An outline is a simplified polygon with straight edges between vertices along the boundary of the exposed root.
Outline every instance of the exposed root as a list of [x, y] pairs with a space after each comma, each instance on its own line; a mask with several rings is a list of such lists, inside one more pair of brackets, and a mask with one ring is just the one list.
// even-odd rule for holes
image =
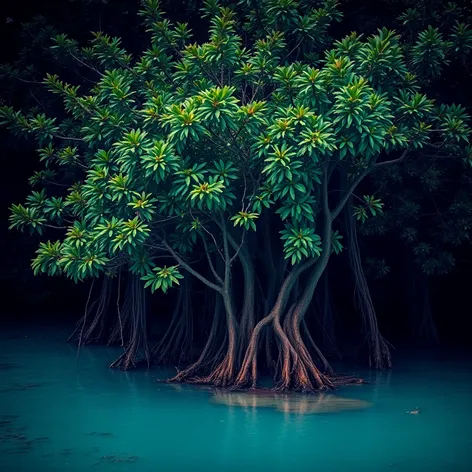
[[302, 325], [305, 335], [308, 340], [309, 344], [315, 352], [323, 368], [323, 371], [331, 375], [334, 375], [334, 371], [332, 367], [326, 358], [316, 344], [313, 339], [310, 333], [306, 324], [305, 320], [303, 320]]
[[221, 297], [217, 294], [211, 328], [207, 341], [201, 354], [195, 362], [186, 368], [180, 371], [172, 378], [167, 381], [172, 382], [176, 382], [201, 383], [195, 380], [197, 376], [209, 371], [219, 362], [222, 356], [221, 353], [226, 343], [221, 344], [219, 351], [215, 353], [214, 348], [216, 342], [221, 316], [222, 305], [221, 302]]
[[110, 368], [116, 368], [126, 370], [137, 367], [144, 360], [149, 367], [150, 355], [150, 351], [147, 339], [146, 317], [145, 294], [143, 285], [139, 277], [134, 275], [130, 275], [128, 296], [129, 300], [125, 300], [126, 312], [123, 308], [123, 314], [128, 321], [129, 326], [126, 332], [129, 332], [129, 339], [124, 347], [124, 351], [110, 366]]
[[181, 287], [169, 327], [161, 340], [152, 350], [152, 362], [158, 365], [163, 365], [175, 362], [180, 365], [184, 362], [190, 362], [193, 337], [193, 313], [191, 303], [191, 288], [188, 284], [190, 279], [184, 279], [183, 286]]
[[[70, 342], [78, 334], [77, 342], [81, 345], [103, 342], [106, 338], [106, 332], [107, 318], [109, 314], [110, 302], [112, 287], [112, 280], [108, 277], [104, 275], [102, 286], [100, 290], [99, 297], [91, 303], [87, 302], [87, 304], [84, 316], [76, 323], [76, 328], [66, 342]], [[89, 295], [89, 300], [93, 289], [93, 283]]]
[[392, 366], [389, 346], [379, 331], [376, 312], [374, 307], [369, 288], [362, 265], [361, 257], [358, 242], [356, 224], [351, 214], [347, 214], [346, 219], [348, 229], [347, 233], [348, 237], [348, 249], [349, 259], [355, 285], [355, 298], [361, 312], [365, 329], [369, 353], [368, 354], [369, 366], [379, 369], [389, 368]]

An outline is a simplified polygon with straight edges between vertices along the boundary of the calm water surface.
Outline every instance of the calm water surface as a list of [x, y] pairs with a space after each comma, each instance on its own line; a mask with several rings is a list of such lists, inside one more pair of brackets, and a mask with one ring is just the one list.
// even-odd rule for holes
[[[161, 371], [122, 373], [106, 368], [118, 351], [97, 346], [82, 348], [78, 360], [76, 348], [64, 342], [69, 333], [68, 329], [25, 326], [0, 326], [0, 472], [67, 471], [137, 471], [141, 472], [194, 471], [232, 471], [285, 472], [294, 470], [331, 472], [352, 471], [472, 471], [472, 377], [469, 360], [451, 357], [410, 355], [408, 361], [397, 360], [396, 369], [387, 373], [358, 372], [376, 383], [349, 387], [324, 397], [297, 397], [294, 405], [287, 398], [279, 400], [236, 396], [216, 396], [210, 391], [188, 387], [157, 384], [154, 379], [165, 374]], [[420, 414], [412, 415], [405, 412], [420, 407]]]

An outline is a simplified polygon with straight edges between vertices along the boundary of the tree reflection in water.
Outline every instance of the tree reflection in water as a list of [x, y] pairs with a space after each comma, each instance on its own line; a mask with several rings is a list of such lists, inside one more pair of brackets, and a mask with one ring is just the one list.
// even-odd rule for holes
[[222, 404], [230, 406], [238, 406], [246, 409], [253, 408], [273, 408], [280, 412], [303, 414], [311, 414], [332, 413], [364, 409], [369, 408], [373, 404], [363, 400], [347, 398], [331, 394], [320, 393], [315, 395], [289, 394], [284, 395], [264, 391], [242, 392], [231, 392], [218, 390], [214, 390], [214, 394], [210, 398], [210, 403]]

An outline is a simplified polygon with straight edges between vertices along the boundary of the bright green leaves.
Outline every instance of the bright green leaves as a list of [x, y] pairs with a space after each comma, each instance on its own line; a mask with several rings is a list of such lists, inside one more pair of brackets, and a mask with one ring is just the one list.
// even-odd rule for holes
[[400, 91], [399, 97], [397, 99], [399, 106], [399, 114], [404, 115], [410, 118], [414, 118], [416, 120], [424, 120], [430, 117], [433, 110], [434, 104], [433, 100], [427, 98], [427, 96], [419, 93], [411, 94]]
[[219, 161], [214, 161], [214, 167], [211, 171], [214, 175], [224, 180], [230, 182], [228, 181], [234, 180], [238, 178], [236, 171], [236, 169], [231, 162], [226, 162], [220, 159]]
[[320, 236], [316, 234], [314, 228], [300, 227], [292, 225], [287, 225], [285, 229], [280, 232], [282, 241], [284, 241], [284, 249], [285, 259], [290, 259], [292, 264], [299, 262], [305, 258], [312, 257], [319, 257], [321, 254], [321, 240]]
[[44, 243], [42, 242], [36, 252], [37, 256], [32, 262], [32, 267], [35, 275], [42, 273], [49, 275], [59, 275], [64, 272], [76, 281], [81, 280], [87, 277], [97, 277], [99, 273], [103, 271], [109, 260], [102, 251], [94, 252], [89, 248], [85, 249], [74, 245], [69, 245], [66, 243], [48, 241]]
[[108, 188], [111, 194], [111, 200], [119, 202], [124, 198], [126, 201], [130, 201], [134, 192], [131, 187], [131, 180], [129, 175], [118, 174], [110, 178], [108, 184]]
[[280, 183], [285, 179], [291, 180], [293, 176], [292, 168], [296, 166], [300, 167], [301, 163], [292, 162], [291, 158], [297, 155], [293, 146], [289, 146], [284, 142], [281, 146], [277, 145], [272, 146], [272, 151], [269, 155], [269, 157], [265, 159], [266, 165], [261, 172], [267, 174], [267, 182], [270, 184]]
[[86, 209], [87, 205], [87, 201], [84, 197], [81, 186], [77, 185], [70, 189], [70, 193], [66, 197], [65, 203], [73, 216], [82, 216]]
[[186, 193], [192, 183], [193, 184], [198, 183], [203, 180], [206, 173], [205, 167], [205, 163], [195, 163], [192, 165], [189, 160], [183, 162], [180, 170], [176, 172], [177, 179], [175, 179], [174, 186], [172, 193], [174, 195], [178, 195], [184, 193]]
[[26, 206], [20, 205], [13, 205], [11, 208], [10, 222], [11, 222], [10, 228], [17, 228], [23, 230], [25, 226], [33, 230], [37, 230], [41, 235], [43, 226], [49, 221], [61, 222], [66, 209], [66, 204], [63, 197], [55, 197], [47, 198], [45, 188], [39, 192], [34, 191], [26, 198]]
[[161, 204], [176, 206], [176, 213], [179, 213], [185, 200], [189, 198], [191, 207], [196, 207], [201, 210], [207, 210], [211, 211], [220, 209], [224, 210], [229, 206], [235, 197], [228, 187], [237, 177], [234, 167], [231, 162], [221, 160], [214, 162], [214, 168], [207, 170], [205, 163], [195, 163], [191, 165], [188, 159], [181, 163], [181, 168], [175, 174], [175, 178], [171, 192], [163, 198], [159, 197]]
[[363, 198], [364, 201], [362, 205], [354, 207], [354, 215], [356, 219], [362, 222], [362, 223], [366, 221], [369, 216], [369, 214], [374, 217], [382, 213], [383, 204], [380, 199], [376, 199], [371, 195], [364, 195]]
[[374, 196], [370, 195], [364, 195], [365, 206], [367, 207], [372, 215], [373, 216], [377, 216], [378, 213], [382, 213], [382, 211], [383, 203], [379, 200], [381, 199], [375, 199]]
[[63, 271], [76, 282], [84, 279], [88, 277], [97, 277], [104, 271], [109, 260], [105, 252], [96, 249], [91, 247], [78, 247], [74, 245], [70, 245], [65, 242], [62, 246], [62, 256], [59, 262]]
[[271, 198], [273, 193], [272, 189], [268, 184], [259, 189], [260, 194], [255, 196], [253, 201], [252, 208], [255, 212], [261, 213], [262, 208], [269, 208], [275, 201]]
[[168, 137], [179, 152], [183, 150], [188, 139], [191, 138], [195, 141], [199, 141], [205, 135], [209, 133], [201, 124], [197, 114], [198, 110], [197, 100], [193, 99], [190, 99], [181, 104], [175, 104], [167, 108], [166, 114], [164, 115], [162, 119], [165, 124], [169, 126], [170, 130]]
[[50, 166], [57, 162], [61, 166], [72, 166], [76, 164], [80, 164], [80, 157], [78, 153], [78, 148], [69, 146], [57, 149], [54, 148], [51, 142], [45, 147], [37, 150], [40, 157], [40, 161], [44, 161], [46, 165]]
[[56, 118], [49, 118], [44, 114], [39, 114], [29, 120], [28, 126], [31, 133], [35, 134], [38, 141], [41, 144], [50, 140], [54, 137], [58, 130], [58, 126], [56, 124]]
[[17, 228], [23, 231], [24, 227], [29, 227], [33, 230], [37, 230], [41, 234], [43, 225], [47, 220], [42, 215], [38, 207], [25, 207], [20, 204], [16, 205], [12, 205], [11, 210], [11, 214], [9, 217], [10, 224], [9, 229]]
[[247, 230], [251, 229], [256, 231], [256, 227], [255, 220], [259, 217], [259, 213], [254, 212], [241, 211], [229, 219], [234, 222], [234, 226], [241, 226]]
[[132, 197], [131, 202], [127, 204], [133, 209], [140, 218], [146, 221], [151, 221], [154, 213], [155, 213], [155, 203], [157, 202], [157, 198], [153, 198], [152, 194], [147, 194], [143, 191], [142, 193]]
[[114, 146], [118, 154], [116, 161], [119, 165], [122, 172], [127, 174], [131, 174], [135, 171], [140, 159], [143, 155], [147, 155], [152, 147], [152, 142], [147, 136], [148, 132], [138, 129], [136, 130], [132, 130], [124, 134], [121, 140], [115, 143]]
[[178, 266], [171, 266], [169, 267], [166, 266], [162, 267], [155, 267], [152, 272], [140, 278], [145, 282], [145, 288], [150, 287], [153, 294], [157, 289], [161, 289], [164, 293], [175, 284], [175, 285], [179, 285], [179, 280], [184, 277], [179, 273]]
[[308, 106], [314, 109], [322, 110], [324, 106], [328, 105], [330, 101], [327, 94], [328, 90], [328, 83], [329, 78], [325, 72], [311, 67], [306, 67], [296, 76], [295, 81], [297, 86], [299, 99]]
[[365, 79], [360, 79], [351, 85], [346, 86], [335, 92], [336, 100], [334, 107], [334, 111], [337, 115], [334, 121], [336, 123], [342, 123], [345, 128], [349, 128], [354, 123], [355, 126], [360, 126], [362, 123], [362, 119], [368, 105], [368, 100], [371, 90]]
[[195, 185], [190, 192], [190, 197], [192, 204], [200, 209], [205, 209], [212, 210], [219, 206], [224, 200], [220, 198], [220, 197], [225, 187], [223, 183], [218, 177], [210, 176], [208, 180]]
[[338, 41], [335, 41], [336, 51], [339, 55], [344, 56], [353, 61], [357, 55], [362, 48], [364, 43], [361, 40], [362, 35], [360, 35], [356, 32], [351, 32], [349, 35]]
[[93, 57], [99, 61], [104, 66], [108, 68], [119, 66], [128, 65], [131, 61], [131, 56], [121, 47], [121, 39], [116, 37], [111, 37], [101, 32], [92, 33], [94, 37], [92, 41], [91, 40]]
[[393, 149], [401, 148], [407, 146], [408, 140], [406, 136], [401, 129], [394, 125], [392, 125], [387, 128], [385, 136], [386, 143], [386, 147], [388, 150]]
[[288, 95], [289, 97], [293, 95], [295, 87], [296, 82], [295, 81], [297, 74], [296, 70], [294, 69], [293, 65], [288, 66], [278, 67], [275, 72], [273, 78], [275, 82], [279, 84], [279, 88], [283, 93]]
[[[85, 115], [85, 110], [80, 107], [75, 107], [78, 101], [80, 101], [78, 94], [79, 86], [73, 86], [64, 82], [58, 78], [58, 76], [54, 74], [46, 74], [46, 77], [43, 82], [50, 92], [60, 95], [63, 99], [66, 110], [72, 113], [75, 117], [79, 117], [83, 118]], [[64, 35], [59, 35], [60, 37]]]
[[306, 122], [306, 124], [300, 134], [301, 141], [299, 143], [299, 155], [303, 155], [306, 154], [316, 158], [316, 154], [319, 153], [323, 154], [332, 151], [336, 150], [336, 140], [331, 123], [324, 121], [322, 116], [308, 116]]
[[42, 189], [41, 191], [33, 191], [26, 199], [27, 204], [29, 207], [38, 209], [42, 210], [47, 200], [46, 190]]
[[52, 162], [53, 159], [55, 154], [55, 150], [51, 142], [45, 147], [37, 150], [40, 157], [40, 161]]
[[326, 79], [330, 81], [334, 87], [341, 87], [346, 85], [352, 82], [354, 75], [353, 71], [354, 65], [352, 61], [348, 57], [344, 56], [339, 56], [334, 50], [327, 53], [326, 64]]
[[379, 154], [385, 146], [385, 134], [392, 124], [391, 119], [390, 104], [385, 96], [374, 92], [364, 79], [358, 79], [351, 85], [343, 87], [335, 93], [336, 101], [334, 108], [335, 117], [334, 122], [337, 126], [338, 133], [342, 133], [339, 147], [341, 159], [349, 153], [353, 155], [364, 155], [368, 157]]
[[157, 184], [158, 183], [164, 180], [167, 175], [177, 170], [179, 159], [173, 152], [173, 146], [163, 141], [155, 141], [151, 147], [147, 149], [145, 154], [141, 156], [143, 168], [147, 177], [153, 177]]
[[112, 254], [122, 250], [131, 256], [136, 250], [140, 250], [143, 246], [151, 231], [149, 225], [142, 221], [137, 215], [135, 218], [126, 220], [113, 217], [109, 219], [102, 218], [100, 222], [90, 231], [91, 238], [96, 246], [108, 251]]
[[[284, 220], [290, 218], [294, 221], [300, 222], [304, 219], [309, 221], [314, 222], [314, 206], [315, 202], [314, 198], [308, 194], [289, 200], [276, 211], [277, 214], [280, 214], [281, 219]], [[285, 189], [289, 188], [293, 191], [294, 186], [286, 186]], [[302, 184], [294, 184], [300, 186]]]
[[112, 70], [110, 71], [105, 71], [104, 77], [101, 79], [100, 86], [102, 94], [108, 99], [111, 106], [114, 106], [125, 103], [128, 108], [133, 105], [132, 97], [136, 92], [132, 90], [133, 82], [132, 76], [127, 71], [117, 70]]
[[220, 132], [224, 132], [228, 129], [236, 130], [237, 126], [234, 120], [238, 107], [238, 100], [234, 97], [235, 89], [234, 87], [223, 86], [222, 88], [218, 87], [206, 90], [197, 97], [201, 103], [198, 109], [197, 118], [208, 127], [216, 128]]
[[85, 224], [79, 221], [75, 221], [73, 226], [68, 228], [66, 235], [67, 241], [68, 244], [74, 246], [78, 248], [85, 246], [89, 242], [90, 238]]
[[52, 220], [60, 221], [63, 215], [65, 208], [65, 203], [63, 197], [53, 197], [45, 201], [44, 213]]
[[122, 229], [123, 221], [115, 217], [108, 220], [103, 218], [101, 222], [95, 226], [94, 231], [94, 238], [102, 241], [107, 240], [109, 241], [109, 244], [116, 239], [116, 237], [120, 234]]
[[114, 144], [118, 152], [121, 156], [140, 155], [144, 153], [146, 149], [150, 144], [150, 140], [146, 137], [148, 133], [144, 130], [136, 129], [137, 130], [132, 130], [124, 134], [122, 139]]
[[45, 273], [51, 276], [62, 274], [62, 270], [60, 262], [62, 258], [62, 249], [61, 242], [57, 241], [53, 243], [50, 241], [40, 243], [38, 250], [36, 251], [37, 257], [32, 262], [32, 266], [34, 274]]
[[113, 240], [112, 251], [115, 252], [119, 250], [127, 252], [128, 254], [132, 254], [136, 249], [142, 247], [150, 232], [150, 227], [139, 219], [138, 217], [121, 222], [118, 233]]

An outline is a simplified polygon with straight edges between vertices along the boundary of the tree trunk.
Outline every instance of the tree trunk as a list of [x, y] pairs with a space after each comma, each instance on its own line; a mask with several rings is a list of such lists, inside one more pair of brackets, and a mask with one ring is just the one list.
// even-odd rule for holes
[[315, 261], [311, 260], [303, 264], [301, 264], [293, 268], [285, 279], [279, 292], [275, 303], [270, 313], [260, 320], [256, 325], [253, 331], [239, 372], [235, 381], [236, 388], [243, 388], [247, 386], [251, 388], [256, 388], [257, 380], [257, 361], [258, 345], [261, 333], [263, 329], [271, 325], [280, 342], [284, 352], [289, 352], [291, 347], [280, 325], [280, 318], [289, 300], [291, 292], [297, 279], [302, 272], [310, 267]]

